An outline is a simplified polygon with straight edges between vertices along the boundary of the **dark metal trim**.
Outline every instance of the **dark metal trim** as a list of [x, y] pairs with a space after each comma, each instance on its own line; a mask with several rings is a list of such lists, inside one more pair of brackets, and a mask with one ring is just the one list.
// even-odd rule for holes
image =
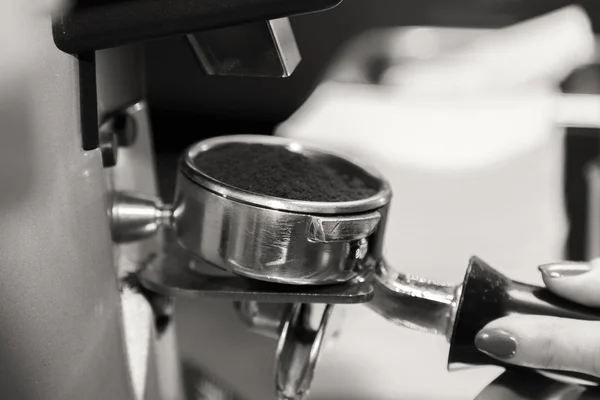
[[96, 149], [99, 145], [99, 132], [97, 98], [96, 69], [95, 51], [82, 53], [78, 55], [79, 79], [80, 110], [81, 125], [82, 146], [85, 151]]
[[324, 10], [337, 6], [342, 0], [229, 0], [225, 1], [185, 0], [135, 0], [111, 2], [104, 1], [97, 4], [80, 0], [69, 13], [54, 20], [54, 41], [58, 48], [67, 53], [76, 54], [88, 51], [114, 47], [130, 43], [170, 36], [181, 35], [207, 30], [236, 25], [248, 22], [273, 19]]

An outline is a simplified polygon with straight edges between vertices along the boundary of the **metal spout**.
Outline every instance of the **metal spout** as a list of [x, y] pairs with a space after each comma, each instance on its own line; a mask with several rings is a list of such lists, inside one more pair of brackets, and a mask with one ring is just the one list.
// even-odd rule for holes
[[209, 75], [214, 75], [281, 78], [290, 76], [301, 61], [301, 57], [290, 22], [288, 18], [283, 18], [263, 22], [256, 22], [230, 27], [187, 35], [187, 39], [202, 70]]
[[126, 243], [146, 239], [155, 235], [162, 229], [170, 227], [172, 218], [172, 210], [170, 205], [165, 205], [157, 198], [149, 196], [145, 196], [137, 193], [113, 192], [111, 196], [111, 201], [109, 209], [109, 215], [111, 223], [111, 230], [114, 243]]
[[423, 332], [442, 335], [449, 339], [455, 318], [461, 286], [455, 286], [440, 284], [423, 278], [415, 277], [399, 273], [387, 267], [383, 260], [377, 267], [374, 281], [375, 297], [367, 306], [390, 321], [405, 327]]

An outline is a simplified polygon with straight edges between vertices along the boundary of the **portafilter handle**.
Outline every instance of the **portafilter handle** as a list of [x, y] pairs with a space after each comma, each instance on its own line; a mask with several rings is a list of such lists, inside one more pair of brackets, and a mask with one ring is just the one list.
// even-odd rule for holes
[[[585, 320], [600, 320], [600, 310], [580, 305], [556, 296], [547, 289], [511, 280], [476, 257], [472, 257], [462, 284], [455, 286], [439, 284], [420, 278], [412, 277], [398, 273], [389, 268], [382, 262], [377, 269], [374, 281], [375, 295], [369, 307], [387, 319], [403, 326], [431, 333], [444, 335], [450, 343], [447, 369], [452, 370], [458, 367], [497, 365], [508, 369], [516, 367], [493, 358], [478, 350], [474, 343], [477, 333], [489, 323], [497, 319], [511, 315], [536, 315]], [[591, 383], [600, 383], [600, 378], [583, 374], [550, 370], [538, 370]]]

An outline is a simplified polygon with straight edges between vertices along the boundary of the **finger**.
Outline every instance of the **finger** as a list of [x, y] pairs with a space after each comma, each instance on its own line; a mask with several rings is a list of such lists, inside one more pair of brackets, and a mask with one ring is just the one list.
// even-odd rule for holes
[[481, 351], [495, 358], [511, 364], [538, 369], [572, 371], [600, 377], [600, 323], [595, 321], [585, 321], [541, 316], [521, 315], [516, 315], [499, 319], [492, 322], [479, 332], [475, 340], [476, 347]]
[[539, 267], [545, 284], [549, 290], [558, 295], [572, 301], [585, 305], [593, 307], [600, 307], [600, 258], [590, 262], [568, 262], [549, 264], [543, 265]]

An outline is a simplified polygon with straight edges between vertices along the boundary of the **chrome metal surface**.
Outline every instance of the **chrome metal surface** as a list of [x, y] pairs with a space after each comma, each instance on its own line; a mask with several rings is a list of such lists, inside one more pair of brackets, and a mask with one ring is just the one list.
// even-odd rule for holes
[[118, 148], [119, 146], [117, 137], [113, 130], [107, 124], [99, 126], [99, 146], [101, 153], [102, 157], [103, 165], [106, 168], [114, 167], [117, 163], [118, 159]]
[[262, 336], [274, 339], [279, 338], [282, 324], [282, 320], [286, 313], [289, 304], [279, 303], [261, 303], [254, 301], [245, 301], [243, 302], [235, 302], [234, 305], [236, 311], [241, 320], [248, 328], [251, 331]]
[[[337, 215], [356, 214], [376, 210], [388, 204], [392, 194], [390, 185], [383, 175], [370, 166], [343, 154], [310, 144], [282, 137], [259, 135], [231, 135], [212, 138], [197, 143], [188, 148], [184, 154], [180, 168], [183, 174], [197, 184], [227, 198], [244, 203], [275, 210], [320, 215]], [[276, 146], [282, 146], [291, 151], [300, 153], [310, 158], [317, 158], [337, 169], [343, 170], [379, 189], [376, 194], [366, 199], [344, 202], [321, 202], [303, 201], [284, 199], [261, 195], [238, 189], [224, 184], [204, 174], [196, 165], [194, 161], [201, 153], [218, 146], [230, 143], [262, 144]]]
[[[265, 282], [246, 278], [221, 271], [203, 261], [192, 259], [190, 255], [173, 246], [148, 261], [145, 268], [139, 272], [139, 279], [142, 285], [150, 290], [167, 295], [178, 295], [196, 297], [216, 298], [237, 301], [251, 301], [277, 303], [292, 303], [296, 302], [311, 303], [352, 304], [369, 302], [373, 296], [373, 288], [370, 280], [359, 276], [345, 284], [300, 286]], [[197, 264], [193, 270], [189, 263]]]
[[302, 400], [309, 392], [320, 353], [322, 348], [329, 319], [333, 311], [333, 305], [327, 305], [322, 313], [318, 327], [314, 328], [310, 326], [311, 312], [315, 312], [309, 304], [294, 304], [289, 307], [282, 329], [276, 352], [276, 392], [279, 400]]
[[125, 111], [121, 110], [115, 112], [104, 120], [100, 126], [100, 131], [109, 132], [113, 133], [117, 140], [119, 146], [126, 147], [133, 145], [137, 136], [137, 127], [135, 123], [135, 119], [127, 113], [127, 108]]
[[106, 216], [106, 191], [100, 150], [86, 152], [81, 149], [80, 115], [77, 59], [58, 50], [52, 40], [51, 19], [40, 14], [27, 20], [25, 29], [32, 45], [21, 54], [35, 55], [34, 70], [0, 88], [0, 118], [3, 127], [0, 136], [0, 184], [4, 193], [0, 198], [0, 389], [0, 399], [52, 400], [76, 400], [135, 399], [124, 341], [116, 271], [113, 267], [109, 225]]
[[280, 78], [290, 76], [302, 60], [291, 25], [288, 18], [283, 18], [274, 20], [248, 23], [241, 25], [187, 35], [187, 39], [202, 70], [209, 75], [219, 75]]
[[443, 335], [448, 339], [451, 334], [458, 303], [460, 287], [439, 284], [425, 279], [408, 276], [395, 271], [389, 267], [383, 261], [377, 266], [374, 281], [374, 299], [368, 303], [368, 307], [392, 322], [408, 328], [434, 334]]
[[[191, 147], [186, 153], [180, 165], [174, 208], [173, 223], [177, 241], [185, 248], [213, 265], [249, 278], [286, 284], [306, 285], [343, 283], [357, 276], [363, 267], [361, 261], [369, 250], [376, 260], [384, 235], [376, 234], [391, 195], [387, 182], [377, 174], [337, 156], [286, 139], [262, 136], [230, 136], [203, 141]], [[377, 194], [364, 200], [338, 203], [296, 201], [260, 195], [232, 188], [204, 175], [195, 165], [196, 158], [202, 156], [202, 152], [221, 144], [235, 142], [283, 146], [311, 157], [317, 157], [363, 179], [379, 190]]]
[[170, 207], [165, 205], [157, 198], [136, 193], [122, 192], [112, 192], [111, 197], [110, 217], [111, 223], [111, 228], [113, 240], [117, 243], [125, 243], [149, 238], [157, 234], [159, 230], [170, 226], [172, 217], [172, 211]]
[[174, 206], [174, 225], [178, 241], [183, 247], [216, 266], [249, 278], [278, 283], [304, 285], [343, 283], [355, 277], [360, 271], [356, 266], [353, 249], [353, 242], [317, 242], [310, 240], [307, 235], [312, 221], [312, 215], [286, 212], [261, 208], [234, 201], [216, 194], [199, 186], [181, 174], [178, 177], [178, 186], [176, 202]]
[[375, 212], [358, 216], [343, 216], [329, 217], [315, 216], [311, 218], [308, 234], [308, 240], [320, 243], [327, 243], [351, 241], [355, 241], [368, 238], [376, 229], [380, 221], [381, 217], [380, 213]]

